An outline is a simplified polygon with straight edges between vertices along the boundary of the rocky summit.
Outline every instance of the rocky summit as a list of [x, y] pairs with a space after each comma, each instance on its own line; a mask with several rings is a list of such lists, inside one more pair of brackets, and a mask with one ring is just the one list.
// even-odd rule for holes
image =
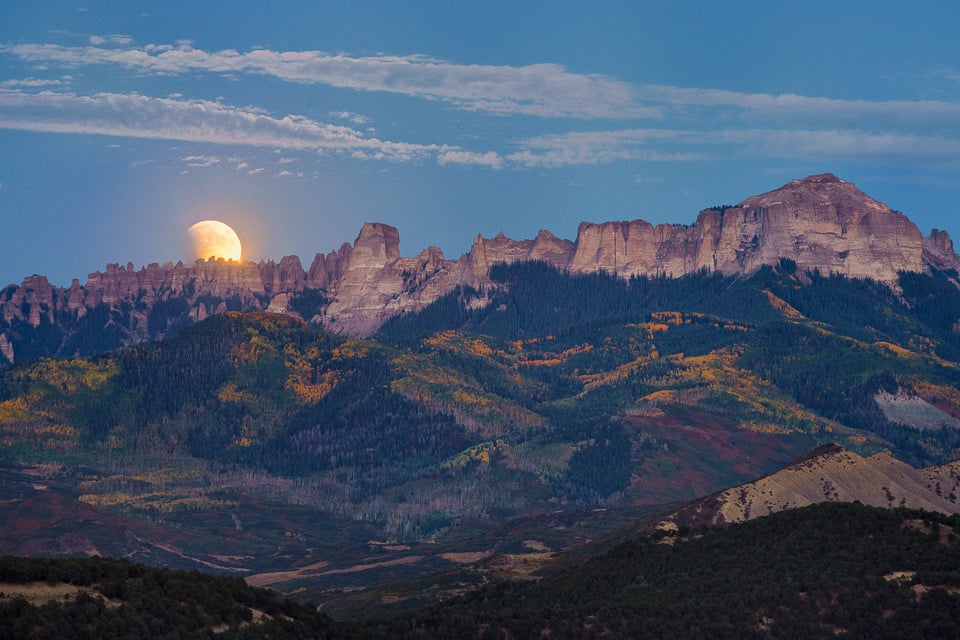
[[[355, 241], [327, 254], [318, 253], [306, 271], [296, 255], [256, 264], [215, 260], [141, 267], [113, 265], [65, 288], [55, 287], [42, 275], [33, 275], [0, 291], [0, 362], [46, 355], [67, 355], [165, 337], [187, 324], [227, 310], [271, 310], [304, 317], [345, 335], [368, 336], [397, 314], [418, 311], [461, 285], [479, 289], [490, 285], [489, 271], [494, 264], [538, 260], [572, 273], [604, 272], [624, 277], [649, 275], [675, 277], [706, 270], [728, 275], [747, 274], [785, 258], [794, 261], [801, 273], [815, 270], [895, 284], [899, 272], [958, 269], [960, 261], [947, 232], [934, 229], [926, 239], [905, 215], [892, 209], [830, 173], [795, 180], [771, 192], [748, 198], [736, 205], [702, 210], [693, 225], [653, 224], [641, 220], [580, 224], [575, 242], [560, 238], [544, 229], [532, 240], [513, 240], [501, 234], [489, 239], [478, 235], [467, 255], [447, 260], [440, 249], [433, 246], [410, 258], [400, 256], [398, 229], [382, 223], [365, 223]], [[82, 346], [75, 338], [86, 329], [109, 327], [111, 338], [102, 344]], [[315, 292], [309, 304], [295, 304], [306, 292]]]

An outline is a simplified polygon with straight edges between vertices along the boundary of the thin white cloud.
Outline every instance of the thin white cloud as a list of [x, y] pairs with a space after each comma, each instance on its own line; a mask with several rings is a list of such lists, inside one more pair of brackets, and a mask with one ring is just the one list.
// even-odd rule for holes
[[111, 44], [125, 46], [131, 45], [134, 41], [132, 37], [120, 34], [111, 34], [106, 36], [98, 35], [93, 35], [88, 38], [91, 45], [98, 46], [106, 44]]
[[507, 161], [529, 167], [555, 167], [577, 165], [604, 164], [622, 160], [686, 161], [707, 159], [707, 154], [699, 150], [682, 152], [665, 150], [669, 146], [681, 142], [685, 138], [695, 139], [703, 132], [685, 132], [667, 129], [626, 129], [613, 131], [579, 132], [550, 135], [527, 139], [521, 143], [521, 150], [506, 156]]
[[331, 118], [348, 121], [356, 125], [363, 125], [369, 123], [369, 119], [365, 116], [347, 111], [339, 111], [337, 112], [331, 112], [328, 114]]
[[26, 79], [11, 79], [0, 81], [0, 89], [19, 88], [33, 88], [59, 86], [64, 84], [62, 80], [56, 79], [24, 78]]
[[105, 93], [88, 96], [45, 91], [37, 93], [9, 90], [0, 92], [0, 128], [71, 134], [88, 134], [265, 147], [292, 150], [308, 150], [351, 154], [355, 157], [397, 161], [420, 159], [455, 148], [442, 145], [395, 142], [369, 137], [352, 128], [319, 122], [297, 115], [273, 117], [258, 110], [243, 109], [212, 101], [146, 97], [141, 95]]
[[529, 167], [556, 167], [578, 165], [603, 164], [622, 160], [697, 161], [726, 157], [766, 157], [823, 160], [846, 160], [934, 162], [960, 162], [960, 145], [956, 139], [940, 136], [833, 129], [827, 130], [783, 129], [724, 129], [715, 131], [668, 129], [626, 129], [617, 131], [581, 132], [543, 136], [522, 141], [519, 151], [506, 156], [506, 161]]
[[[560, 65], [545, 64], [521, 66], [461, 65], [422, 56], [346, 56], [313, 51], [280, 52], [269, 50], [207, 52], [186, 43], [132, 47], [125, 36], [94, 36], [88, 48], [45, 44], [0, 45], [0, 55], [12, 55], [37, 65], [78, 66], [96, 64], [119, 66], [144, 75], [203, 73], [265, 75], [291, 82], [394, 93], [450, 103], [464, 109], [490, 113], [588, 119], [613, 118], [632, 120], [658, 116], [657, 128], [636, 128], [551, 134], [518, 141], [499, 151], [477, 151], [450, 145], [379, 140], [365, 116], [341, 109], [327, 113], [335, 125], [296, 115], [277, 116], [256, 107], [232, 107], [219, 100], [190, 100], [178, 93], [163, 98], [107, 93], [86, 96], [54, 91], [28, 91], [61, 86], [62, 80], [25, 79], [0, 81], [0, 127], [52, 132], [97, 134], [273, 148], [276, 154], [298, 150], [370, 160], [421, 161], [434, 158], [439, 165], [471, 165], [497, 169], [509, 167], [558, 167], [632, 161], [690, 162], [725, 157], [761, 157], [883, 161], [901, 159], [937, 163], [960, 161], [960, 103], [944, 101], [870, 101], [650, 85], [630, 85], [604, 76], [572, 73]], [[955, 70], [939, 70], [945, 79], [960, 76]]]
[[208, 167], [220, 164], [221, 158], [215, 156], [205, 155], [191, 155], [180, 158], [184, 163], [191, 167]]
[[438, 157], [438, 163], [441, 165], [451, 164], [472, 165], [479, 165], [494, 169], [501, 169], [504, 165], [504, 159], [497, 152], [490, 151], [483, 153], [450, 150], [441, 153]]
[[773, 120], [791, 122], [795, 126], [801, 123], [821, 123], [832, 127], [845, 126], [886, 129], [893, 126], [911, 130], [927, 126], [960, 126], [960, 103], [931, 100], [919, 101], [892, 100], [886, 101], [848, 100], [787, 94], [742, 93], [716, 89], [684, 88], [660, 85], [647, 85], [639, 89], [639, 93], [645, 101], [672, 106], [711, 109], [731, 108], [752, 117], [762, 115]]
[[853, 130], [794, 130], [772, 131], [735, 131], [729, 136], [731, 140], [745, 148], [773, 157], [822, 159], [927, 162], [938, 163], [951, 163], [960, 162], [960, 140], [934, 135], [865, 132]]
[[[788, 121], [797, 126], [796, 118], [833, 126], [883, 127], [960, 124], [960, 103], [939, 101], [888, 101], [844, 100], [788, 94], [777, 95], [655, 85], [634, 86], [600, 74], [577, 74], [556, 63], [519, 66], [459, 64], [420, 55], [358, 57], [314, 51], [275, 51], [263, 48], [245, 52], [230, 49], [208, 52], [188, 44], [132, 46], [127, 36], [96, 36], [90, 39], [94, 46], [78, 47], [49, 44], [0, 45], [0, 51], [32, 63], [74, 66], [102, 64], [123, 66], [143, 74], [175, 75], [196, 72], [269, 75], [289, 82], [326, 85], [363, 91], [381, 91], [445, 101], [467, 110], [552, 117], [635, 119], [670, 115], [670, 108], [726, 109]], [[954, 69], [943, 69], [939, 74], [955, 82], [960, 75]], [[337, 112], [337, 117], [361, 124], [355, 113]]]
[[521, 66], [463, 65], [419, 55], [357, 57], [313, 51], [275, 51], [264, 49], [242, 52], [230, 49], [212, 52], [194, 48], [189, 44], [134, 47], [76, 47], [51, 44], [20, 44], [0, 46], [0, 51], [33, 63], [56, 63], [69, 66], [104, 64], [124, 66], [142, 73], [174, 75], [195, 72], [268, 75], [291, 82], [326, 85], [363, 91], [380, 91], [445, 101], [464, 109], [502, 114], [518, 114], [547, 117], [600, 118], [631, 118], [659, 116], [659, 109], [640, 105], [630, 85], [602, 75], [573, 73], [558, 64], [540, 64]]

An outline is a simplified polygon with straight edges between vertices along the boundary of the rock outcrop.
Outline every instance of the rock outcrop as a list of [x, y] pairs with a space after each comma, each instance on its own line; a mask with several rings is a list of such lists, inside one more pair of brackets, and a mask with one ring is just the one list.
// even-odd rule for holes
[[955, 252], [952, 240], [946, 231], [933, 229], [928, 237], [923, 238], [923, 259], [925, 266], [941, 270], [954, 270], [960, 272], [960, 257]]
[[340, 252], [346, 255], [337, 259], [338, 275], [330, 285], [331, 302], [323, 314], [323, 322], [334, 330], [355, 335], [366, 336], [376, 330], [386, 319], [405, 311], [417, 311], [455, 287], [458, 281], [450, 275], [450, 265], [438, 248], [432, 247], [425, 250], [416, 258], [402, 259], [399, 253], [399, 234], [397, 228], [379, 223], [365, 223], [351, 250]]
[[[739, 205], [702, 210], [693, 225], [651, 224], [642, 220], [581, 224], [575, 241], [561, 239], [544, 229], [532, 240], [512, 240], [501, 233], [491, 239], [477, 235], [469, 252], [455, 260], [446, 259], [440, 249], [432, 246], [413, 258], [400, 257], [398, 229], [382, 223], [365, 223], [355, 241], [325, 255], [318, 252], [306, 272], [297, 256], [257, 264], [214, 260], [148, 266], [135, 271], [133, 264], [109, 264], [103, 272], [91, 273], [83, 286], [75, 279], [69, 288], [56, 288], [38, 274], [0, 291], [0, 360], [14, 361], [29, 342], [28, 355], [71, 355], [81, 349], [70, 336], [108, 327], [119, 345], [160, 338], [188, 323], [228, 310], [276, 310], [297, 315], [297, 297], [312, 290], [321, 293], [325, 304], [305, 315], [344, 335], [368, 336], [395, 314], [418, 311], [459, 286], [482, 287], [490, 286], [489, 270], [497, 263], [537, 260], [574, 273], [606, 272], [620, 276], [661, 275], [677, 277], [703, 270], [745, 275], [786, 258], [794, 261], [801, 272], [812, 270], [895, 283], [899, 271], [960, 269], [960, 259], [947, 232], [935, 230], [925, 239], [909, 219], [829, 173], [793, 181], [774, 191], [745, 199]], [[92, 341], [105, 349], [103, 340]]]

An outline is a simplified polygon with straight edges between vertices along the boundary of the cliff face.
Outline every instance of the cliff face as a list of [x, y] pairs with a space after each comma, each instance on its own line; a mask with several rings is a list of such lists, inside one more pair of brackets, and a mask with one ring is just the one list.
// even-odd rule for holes
[[[326, 303], [305, 315], [340, 333], [366, 337], [392, 316], [421, 309], [458, 286], [488, 287], [490, 268], [496, 263], [539, 260], [574, 273], [606, 272], [622, 276], [663, 275], [677, 277], [704, 269], [744, 275], [786, 257], [796, 262], [800, 271], [814, 270], [894, 283], [899, 271], [921, 271], [926, 268], [960, 270], [960, 259], [947, 232], [935, 230], [925, 239], [909, 219], [829, 173], [793, 181], [774, 191], [745, 199], [736, 206], [701, 211], [693, 225], [651, 224], [642, 220], [581, 224], [574, 243], [542, 229], [535, 239], [515, 241], [501, 234], [489, 239], [478, 235], [468, 254], [449, 261], [437, 247], [430, 247], [411, 259], [400, 257], [398, 229], [382, 223], [365, 223], [355, 241], [325, 255], [317, 253], [306, 272], [297, 256], [257, 264], [209, 260], [188, 264], [152, 264], [141, 269], [111, 263], [104, 271], [90, 274], [84, 286], [75, 279], [69, 288], [57, 288], [37, 274], [0, 291], [0, 361], [54, 354], [70, 355], [93, 347], [77, 347], [76, 335], [109, 328], [117, 346], [162, 337], [186, 324], [226, 310], [273, 310], [297, 315], [297, 296], [319, 289]], [[94, 341], [102, 349], [112, 343]]]
[[576, 254], [569, 266], [572, 272], [585, 272], [603, 270], [621, 275], [660, 274], [677, 277], [704, 269], [730, 274], [754, 272], [764, 265], [776, 265], [782, 257], [794, 260], [801, 271], [818, 269], [822, 272], [894, 282], [899, 271], [921, 271], [923, 267], [923, 239], [918, 229], [907, 217], [874, 200], [850, 184], [827, 174], [794, 181], [774, 191], [747, 199], [732, 208], [702, 210], [694, 226], [660, 225], [655, 227], [644, 221], [581, 224], [578, 234]]
[[379, 223], [365, 223], [351, 250], [342, 253], [347, 255], [339, 259], [337, 276], [332, 279], [328, 291], [332, 300], [322, 316], [323, 324], [336, 331], [361, 336], [369, 335], [391, 317], [405, 311], [417, 311], [451, 290], [460, 282], [455, 264], [445, 259], [440, 249], [431, 246], [415, 258], [401, 258], [399, 252], [399, 233], [395, 227]]
[[[744, 252], [743, 269], [750, 271], [762, 264], [769, 264], [784, 256], [796, 261], [800, 271], [819, 269], [824, 273], [833, 272], [856, 278], [871, 278], [886, 282], [895, 282], [899, 271], [919, 272], [923, 269], [921, 233], [907, 217], [872, 199], [851, 184], [827, 174], [794, 181], [778, 190], [744, 200], [738, 209], [743, 212], [736, 222], [738, 246], [725, 247], [720, 269], [730, 273], [738, 271], [739, 250]], [[743, 246], [752, 231], [757, 240], [747, 248]]]

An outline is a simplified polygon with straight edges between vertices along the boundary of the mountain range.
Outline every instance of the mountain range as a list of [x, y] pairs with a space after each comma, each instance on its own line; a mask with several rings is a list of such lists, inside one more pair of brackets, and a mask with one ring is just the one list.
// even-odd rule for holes
[[438, 247], [429, 247], [413, 258], [400, 257], [398, 229], [382, 223], [365, 223], [353, 244], [345, 243], [336, 251], [316, 254], [306, 271], [297, 255], [276, 261], [232, 263], [221, 260], [153, 264], [136, 270], [133, 264], [111, 264], [66, 288], [53, 286], [43, 275], [33, 275], [0, 291], [0, 358], [10, 362], [48, 355], [82, 355], [172, 335], [189, 324], [224, 311], [271, 310], [315, 321], [340, 334], [362, 337], [372, 335], [388, 318], [421, 310], [458, 287], [485, 290], [491, 287], [490, 269], [497, 264], [539, 260], [574, 274], [602, 272], [618, 276], [678, 277], [704, 270], [729, 275], [748, 275], [786, 259], [795, 262], [800, 273], [811, 271], [895, 283], [899, 273], [957, 269], [960, 263], [948, 232], [934, 229], [926, 238], [908, 218], [829, 173], [793, 181], [771, 192], [701, 211], [692, 225], [662, 224], [655, 226], [642, 220], [580, 224], [575, 241], [561, 239], [544, 229], [534, 239], [515, 241], [500, 234], [490, 239], [477, 235], [469, 252], [455, 260], [447, 259]]
[[415, 259], [399, 258], [396, 229], [366, 224], [355, 244], [318, 258], [306, 273], [294, 258], [263, 265], [212, 262], [142, 269], [112, 267], [69, 289], [10, 287], [4, 293], [5, 340], [13, 362], [0, 367], [0, 553], [22, 555], [110, 555], [181, 568], [202, 568], [243, 576], [253, 584], [311, 598], [333, 611], [410, 605], [496, 581], [540, 575], [561, 556], [639, 530], [665, 535], [706, 524], [726, 525], [828, 500], [956, 513], [960, 476], [960, 291], [953, 247], [943, 231], [924, 239], [907, 219], [830, 175], [799, 180], [735, 206], [707, 209], [691, 227], [623, 223], [583, 224], [575, 244], [542, 232], [532, 241], [478, 238], [468, 256], [449, 262], [430, 250]]

